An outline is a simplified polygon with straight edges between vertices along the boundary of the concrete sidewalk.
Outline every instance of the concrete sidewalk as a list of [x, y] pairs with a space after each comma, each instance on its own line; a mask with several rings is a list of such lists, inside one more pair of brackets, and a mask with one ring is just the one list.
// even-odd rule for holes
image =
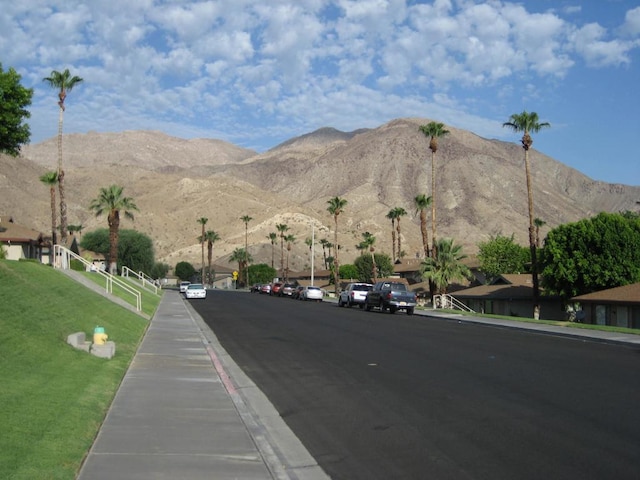
[[329, 478], [282, 420], [269, 401], [231, 359], [199, 316], [176, 291], [165, 291], [158, 309], [124, 379], [79, 475], [78, 480], [149, 479], [168, 479], [325, 480]]

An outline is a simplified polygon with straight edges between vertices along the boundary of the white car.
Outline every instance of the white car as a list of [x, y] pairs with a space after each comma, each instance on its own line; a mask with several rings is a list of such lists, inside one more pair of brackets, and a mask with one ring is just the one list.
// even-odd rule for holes
[[309, 286], [304, 288], [300, 294], [300, 300], [308, 300], [323, 301], [323, 290], [318, 287], [313, 286]]
[[187, 281], [183, 281], [179, 283], [179, 289], [180, 293], [185, 293], [187, 289], [190, 284], [191, 283]]
[[187, 299], [206, 298], [206, 291], [205, 287], [201, 284], [189, 284], [185, 292], [185, 296]]

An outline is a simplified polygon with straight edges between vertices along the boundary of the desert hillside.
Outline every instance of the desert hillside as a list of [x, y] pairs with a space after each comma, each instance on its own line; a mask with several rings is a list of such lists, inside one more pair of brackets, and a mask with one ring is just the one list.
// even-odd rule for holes
[[[248, 235], [249, 250], [256, 261], [271, 263], [272, 247], [268, 237], [278, 223], [286, 223], [298, 240], [291, 253], [291, 270], [308, 268], [310, 260], [305, 238], [323, 238], [333, 241], [334, 223], [326, 208], [328, 199], [337, 195], [349, 201], [339, 220], [341, 262], [351, 261], [358, 253], [355, 247], [366, 230], [376, 235], [376, 250], [391, 253], [391, 224], [385, 214], [394, 207], [403, 207], [408, 213], [401, 221], [403, 251], [411, 258], [421, 251], [421, 236], [413, 199], [419, 194], [431, 195], [431, 159], [427, 138], [417, 129], [429, 119], [398, 119], [374, 129], [342, 132], [327, 127], [290, 140], [262, 154], [215, 139], [186, 140], [151, 131], [135, 131], [65, 135], [63, 144], [69, 224], [82, 224], [85, 232], [106, 225], [106, 218], [95, 218], [87, 208], [100, 189], [114, 183], [125, 187], [125, 195], [133, 197], [139, 208], [134, 222], [123, 221], [122, 228], [135, 228], [154, 238], [157, 259], [172, 265], [184, 260], [200, 265], [200, 247], [196, 240], [202, 230], [196, 219], [207, 216], [206, 230], [215, 230], [222, 239], [213, 246], [217, 263], [226, 264], [225, 258], [236, 248], [245, 246], [245, 225], [239, 217], [249, 214]], [[436, 160], [437, 237], [451, 237], [464, 246], [466, 253], [475, 253], [478, 243], [496, 234], [514, 235], [524, 246], [527, 242], [527, 209], [522, 147], [517, 144], [484, 139], [470, 132], [448, 127], [451, 133], [440, 140]], [[531, 158], [536, 216], [547, 222], [541, 234], [556, 226], [604, 211], [636, 210], [640, 188], [596, 181], [533, 149]], [[12, 215], [17, 222], [44, 232], [50, 231], [50, 208], [48, 188], [38, 180], [40, 175], [57, 167], [57, 142], [55, 138], [24, 148], [21, 158], [0, 156], [1, 215]], [[315, 261], [318, 266], [323, 252], [317, 247]], [[275, 247], [276, 267], [280, 258], [280, 244]]]

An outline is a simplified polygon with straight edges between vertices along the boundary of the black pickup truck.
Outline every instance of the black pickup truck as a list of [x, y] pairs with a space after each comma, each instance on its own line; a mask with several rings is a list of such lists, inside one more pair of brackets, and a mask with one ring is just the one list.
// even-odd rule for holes
[[364, 305], [365, 310], [370, 311], [374, 308], [380, 308], [381, 311], [389, 310], [390, 313], [394, 313], [398, 310], [405, 310], [408, 315], [412, 315], [417, 302], [416, 295], [408, 290], [407, 285], [401, 282], [385, 281], [380, 281], [375, 284], [372, 290], [367, 293]]

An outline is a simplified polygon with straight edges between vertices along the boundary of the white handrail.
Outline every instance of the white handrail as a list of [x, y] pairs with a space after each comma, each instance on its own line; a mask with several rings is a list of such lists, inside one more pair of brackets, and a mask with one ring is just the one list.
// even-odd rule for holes
[[[91, 268], [93, 264], [70, 250], [60, 245], [56, 244], [54, 247], [54, 268], [62, 269], [65, 270], [70, 269], [71, 258], [79, 261], [87, 267]], [[141, 292], [135, 289], [115, 276], [98, 268], [96, 272], [106, 279], [106, 284], [105, 288], [107, 293], [113, 294], [113, 284], [115, 284], [136, 298], [136, 307], [137, 311], [142, 311], [142, 305]]]
[[434, 295], [433, 304], [435, 309], [441, 308], [442, 309], [457, 309], [466, 311], [472, 313], [476, 313], [471, 308], [451, 295], [447, 294], [440, 294], [438, 295]]
[[142, 282], [143, 289], [148, 287], [157, 295], [158, 293], [158, 288], [153, 279], [141, 271], [137, 272], [137, 273], [132, 270], [127, 266], [123, 266], [121, 276], [129, 278], [130, 274], [135, 277]]

